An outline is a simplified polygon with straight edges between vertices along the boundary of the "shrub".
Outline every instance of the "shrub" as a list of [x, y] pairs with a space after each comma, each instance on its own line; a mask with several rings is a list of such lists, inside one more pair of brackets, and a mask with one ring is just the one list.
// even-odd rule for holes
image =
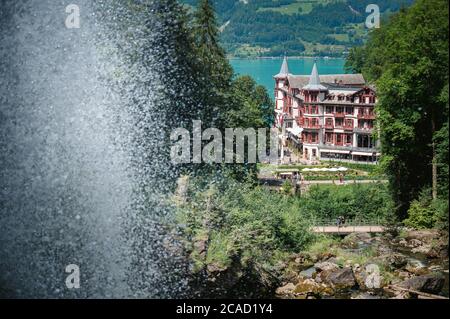
[[433, 200], [431, 197], [431, 190], [427, 188], [422, 191], [418, 199], [413, 200], [408, 211], [408, 218], [404, 220], [404, 225], [417, 229], [424, 229], [437, 227], [443, 229], [448, 229], [448, 200], [439, 199]]

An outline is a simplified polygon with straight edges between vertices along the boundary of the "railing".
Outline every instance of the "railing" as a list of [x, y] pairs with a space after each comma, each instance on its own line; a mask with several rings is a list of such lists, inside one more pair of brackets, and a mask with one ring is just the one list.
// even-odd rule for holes
[[334, 125], [332, 124], [325, 124], [324, 127], [326, 129], [334, 129]]
[[358, 133], [372, 133], [373, 129], [374, 128], [365, 128], [358, 127], [354, 128], [354, 131]]
[[341, 118], [345, 117], [345, 113], [343, 112], [337, 112], [333, 114], [335, 115], [333, 116], [338, 117], [343, 117]]
[[358, 116], [357, 114], [358, 119], [375, 119], [375, 114], [371, 113], [373, 114], [362, 114], [358, 113]]
[[[347, 218], [343, 224], [339, 225], [343, 227], [368, 226], [383, 226], [387, 224], [382, 218], [378, 217], [374, 219], [367, 219], [355, 218], [347, 220]], [[311, 225], [317, 227], [322, 227], [337, 226], [337, 217], [333, 219], [327, 218], [322, 219], [318, 218], [312, 218]]]
[[306, 129], [320, 129], [321, 127], [320, 125], [316, 124], [309, 124], [301, 126]]
[[348, 130], [353, 131], [354, 127], [352, 126], [345, 126], [344, 124], [343, 128], [344, 130]]

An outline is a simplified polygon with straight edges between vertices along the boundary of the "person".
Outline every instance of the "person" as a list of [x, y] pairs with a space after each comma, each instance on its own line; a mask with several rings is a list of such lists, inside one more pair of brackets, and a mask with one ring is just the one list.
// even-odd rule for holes
[[336, 221], [337, 228], [338, 227], [342, 226], [341, 225], [341, 217], [338, 217]]

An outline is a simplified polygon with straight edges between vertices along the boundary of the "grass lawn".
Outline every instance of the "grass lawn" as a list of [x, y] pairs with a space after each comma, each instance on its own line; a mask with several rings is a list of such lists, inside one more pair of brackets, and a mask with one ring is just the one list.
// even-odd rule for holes
[[298, 0], [294, 3], [287, 5], [277, 6], [266, 8], [260, 8], [259, 7], [258, 12], [269, 11], [279, 12], [280, 13], [290, 15], [297, 14], [301, 14], [301, 15], [310, 13], [312, 10], [314, 5], [328, 3], [334, 1], [332, 0]]

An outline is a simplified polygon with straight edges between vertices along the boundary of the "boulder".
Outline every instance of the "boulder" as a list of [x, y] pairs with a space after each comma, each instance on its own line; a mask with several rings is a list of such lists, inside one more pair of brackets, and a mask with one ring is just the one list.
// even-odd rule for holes
[[407, 265], [407, 261], [406, 257], [402, 254], [398, 253], [389, 253], [391, 254], [382, 255], [376, 258], [381, 264], [384, 264], [392, 268], [401, 268]]
[[416, 248], [421, 246], [425, 244], [420, 240], [414, 238], [410, 240], [409, 239], [407, 246], [408, 247], [412, 248]]
[[431, 245], [423, 244], [423, 245], [413, 248], [412, 248], [411, 252], [414, 253], [418, 253], [422, 254], [429, 255], [432, 250], [432, 246]]
[[276, 294], [279, 295], [287, 295], [292, 294], [296, 287], [293, 283], [289, 283], [284, 286], [276, 289]]
[[335, 263], [327, 261], [323, 262], [322, 262], [314, 264], [314, 267], [319, 271], [327, 271], [339, 269], [339, 266]]
[[328, 287], [324, 284], [317, 283], [317, 282], [312, 279], [304, 279], [299, 281], [294, 290], [294, 293], [300, 295], [306, 295], [310, 294], [321, 295], [329, 295], [333, 293], [333, 290], [329, 287]]
[[341, 290], [342, 289], [349, 289], [353, 287], [357, 284], [354, 274], [351, 268], [344, 268], [342, 269], [335, 269], [324, 271], [319, 274], [320, 281], [327, 284], [331, 285], [333, 288]]
[[404, 281], [397, 286], [401, 286], [400, 287], [427, 293], [436, 294], [440, 293], [445, 284], [445, 280], [444, 276], [436, 274], [431, 274], [429, 275], [424, 275], [410, 278]]

